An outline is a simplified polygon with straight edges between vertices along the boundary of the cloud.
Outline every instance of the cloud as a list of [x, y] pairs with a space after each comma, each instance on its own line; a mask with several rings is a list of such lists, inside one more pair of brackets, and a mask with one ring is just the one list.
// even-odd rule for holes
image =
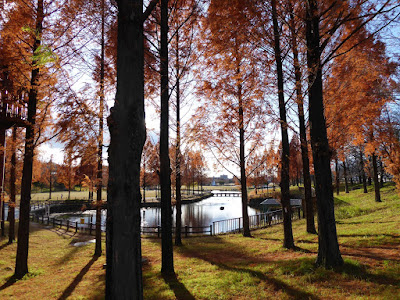
[[46, 162], [50, 161], [51, 157], [54, 163], [61, 164], [63, 163], [64, 152], [62, 147], [61, 144], [55, 143], [44, 143], [39, 146], [39, 156], [42, 161]]

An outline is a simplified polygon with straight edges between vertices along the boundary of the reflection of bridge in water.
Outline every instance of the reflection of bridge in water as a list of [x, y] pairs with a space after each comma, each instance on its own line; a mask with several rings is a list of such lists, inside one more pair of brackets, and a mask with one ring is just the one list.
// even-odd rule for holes
[[213, 196], [218, 197], [241, 197], [241, 192], [237, 191], [212, 191]]

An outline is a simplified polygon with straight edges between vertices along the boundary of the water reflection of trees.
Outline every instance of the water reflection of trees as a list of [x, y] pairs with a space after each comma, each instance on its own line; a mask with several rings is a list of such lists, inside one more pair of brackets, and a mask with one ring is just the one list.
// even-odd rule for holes
[[190, 227], [194, 227], [209, 226], [211, 222], [211, 220], [209, 214], [207, 214], [207, 208], [211, 209], [211, 206], [193, 205], [187, 205], [183, 208], [185, 208], [185, 214], [183, 220], [183, 224], [188, 226]]

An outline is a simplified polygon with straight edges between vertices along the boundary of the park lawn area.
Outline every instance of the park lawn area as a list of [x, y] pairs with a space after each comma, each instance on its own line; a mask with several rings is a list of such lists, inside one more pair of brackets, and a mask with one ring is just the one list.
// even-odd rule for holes
[[[317, 254], [318, 246], [317, 236], [305, 233], [305, 220], [296, 221], [292, 224], [297, 251], [282, 249], [282, 225], [252, 232], [254, 238], [244, 238], [240, 235], [226, 235], [210, 237], [200, 237], [184, 239], [182, 247], [175, 247], [174, 257], [176, 277], [163, 277], [160, 273], [161, 254], [160, 240], [152, 238], [143, 238], [142, 253], [148, 261], [143, 267], [144, 291], [145, 299], [343, 299], [400, 299], [400, 200], [392, 184], [388, 184], [382, 190], [382, 203], [375, 203], [372, 187], [369, 187], [369, 194], [363, 194], [362, 190], [357, 190], [335, 196], [338, 235], [341, 251], [345, 262], [344, 266], [333, 270], [318, 269], [313, 264]], [[6, 245], [7, 239], [0, 240], [0, 299], [104, 299], [105, 271], [101, 268], [105, 260], [104, 255], [95, 261], [92, 257], [94, 243], [81, 247], [74, 247], [69, 244], [85, 236], [74, 236], [72, 232], [67, 233], [63, 230], [47, 229], [38, 225], [33, 225], [31, 234], [29, 263], [31, 274], [16, 283], [11, 280], [15, 261], [16, 244]]]
[[[75, 200], [84, 200], [88, 199], [88, 190], [84, 189], [81, 191], [75, 190], [70, 193], [70, 199]], [[31, 193], [31, 199], [34, 201], [41, 201], [49, 199], [49, 191], [45, 192]], [[68, 191], [52, 191], [52, 200], [67, 200], [68, 196]], [[205, 186], [202, 188], [206, 191], [217, 190], [217, 189], [228, 190], [236, 190], [239, 188], [236, 186]], [[146, 189], [145, 196], [146, 194], [146, 198], [155, 198], [160, 193], [153, 189]], [[102, 199], [105, 200], [107, 199], [107, 192], [105, 188], [102, 193]], [[19, 201], [20, 195], [17, 195], [17, 201]], [[143, 197], [143, 189], [141, 189], [142, 195]], [[96, 191], [94, 197], [96, 200]], [[183, 194], [186, 195], [185, 191], [183, 191]], [[187, 187], [183, 187], [184, 190]], [[197, 192], [197, 187], [196, 190]]]
[[[72, 200], [87, 200], [89, 195], [89, 194], [88, 190], [77, 191], [75, 190], [76, 191], [71, 191], [70, 198]], [[67, 200], [68, 198], [68, 191], [52, 191], [52, 199], [50, 200]], [[33, 200], [48, 200], [49, 198], [49, 192], [43, 192], [41, 193], [32, 193], [31, 198]], [[106, 190], [102, 190], [102, 197], [104, 201], [107, 197], [107, 194]], [[93, 196], [96, 198], [96, 195]]]

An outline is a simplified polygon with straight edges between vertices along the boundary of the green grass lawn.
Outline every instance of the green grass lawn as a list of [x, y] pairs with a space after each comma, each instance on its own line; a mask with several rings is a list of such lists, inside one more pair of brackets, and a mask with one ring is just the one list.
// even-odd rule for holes
[[[146, 299], [400, 299], [400, 202], [393, 185], [389, 184], [382, 191], [382, 203], [374, 203], [372, 186], [367, 194], [363, 194], [362, 190], [357, 190], [335, 196], [337, 223], [337, 228], [341, 252], [345, 261], [344, 267], [333, 270], [327, 270], [313, 266], [318, 248], [318, 236], [305, 233], [305, 220], [293, 222], [294, 239], [299, 251], [286, 250], [282, 248], [283, 234], [281, 225], [252, 232], [253, 238], [244, 238], [240, 235], [227, 235], [212, 237], [200, 237], [184, 239], [182, 247], [175, 248], [174, 257], [176, 278], [163, 278], [160, 273], [161, 264], [160, 240], [151, 238], [143, 238], [142, 252], [149, 262], [143, 266], [144, 292]], [[76, 248], [70, 244], [83, 237], [73, 235], [62, 230], [50, 230], [34, 224], [31, 235], [29, 263], [31, 275], [15, 283], [9, 280], [14, 270], [16, 244], [6, 245], [7, 239], [0, 240], [0, 299], [104, 299], [105, 272], [102, 268], [105, 258], [93, 259], [94, 244]]]
[[[88, 199], [88, 190], [84, 190], [80, 191], [75, 190], [71, 192], [70, 199], [84, 200]], [[217, 189], [228, 190], [238, 190], [240, 187], [232, 185], [228, 186], [203, 186], [204, 191], [219, 190]], [[52, 191], [52, 195], [51, 200], [67, 200], [68, 196], [68, 191], [58, 191], [56, 192]], [[32, 193], [31, 198], [34, 201], [49, 200], [49, 192], [44, 192]], [[147, 199], [151, 198], [155, 198], [160, 195], [160, 191], [157, 192], [155, 189], [147, 189], [145, 194]], [[107, 200], [107, 191], [103, 189], [102, 196], [103, 200]], [[186, 195], [185, 187], [183, 187], [183, 195]], [[197, 194], [197, 187], [195, 187], [195, 191]], [[19, 201], [19, 194], [16, 199]], [[142, 195], [143, 197], [143, 189], [141, 189]], [[96, 200], [96, 193], [94, 197]]]

